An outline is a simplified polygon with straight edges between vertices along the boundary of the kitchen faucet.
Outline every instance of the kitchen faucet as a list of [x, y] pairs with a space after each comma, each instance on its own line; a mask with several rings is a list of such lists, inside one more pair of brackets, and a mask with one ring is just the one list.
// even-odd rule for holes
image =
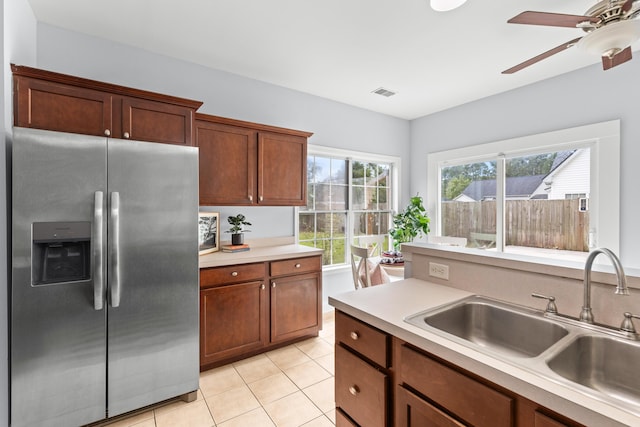
[[611, 250], [604, 248], [596, 248], [589, 254], [585, 264], [584, 279], [584, 301], [580, 316], [580, 321], [590, 323], [594, 323], [591, 305], [591, 272], [593, 263], [596, 256], [602, 253], [609, 257], [615, 269], [617, 280], [617, 286], [614, 294], [629, 295], [624, 271], [621, 263], [619, 259]]

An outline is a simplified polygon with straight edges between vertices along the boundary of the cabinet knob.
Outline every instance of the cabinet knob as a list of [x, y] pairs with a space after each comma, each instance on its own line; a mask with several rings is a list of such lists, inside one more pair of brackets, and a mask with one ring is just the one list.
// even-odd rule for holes
[[265, 289], [265, 285], [263, 283], [260, 287], [261, 290], [264, 290]]
[[253, 196], [251, 195], [248, 196], [249, 201], [253, 201]]
[[353, 385], [349, 387], [349, 391], [352, 395], [356, 396], [360, 391], [359, 387], [357, 385]]
[[238, 276], [238, 272], [237, 271], [233, 271], [231, 274], [231, 276], [236, 277]]
[[111, 133], [109, 129], [105, 129], [104, 134], [104, 135], [108, 137], [109, 135], [110, 137]]
[[125, 139], [129, 139], [130, 138], [130, 134], [128, 132], [124, 132], [123, 136]]
[[262, 197], [264, 196], [259, 196], [259, 201], [261, 201], [262, 202], [264, 198]]
[[358, 332], [354, 331], [353, 330], [350, 334], [350, 337], [354, 340], [358, 340], [360, 336]]
[[296, 263], [294, 267], [296, 268], [300, 268], [301, 266], [301, 264], [300, 263]]
[[276, 286], [276, 282], [272, 282], [272, 288], [275, 288]]

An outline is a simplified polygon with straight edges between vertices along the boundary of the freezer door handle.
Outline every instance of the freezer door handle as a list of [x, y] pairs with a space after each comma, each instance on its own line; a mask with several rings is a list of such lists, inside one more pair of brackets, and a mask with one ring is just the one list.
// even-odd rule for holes
[[94, 216], [93, 227], [94, 249], [93, 253], [94, 261], [94, 278], [93, 282], [94, 290], [94, 309], [99, 311], [103, 309], [104, 293], [103, 257], [103, 191], [96, 191], [94, 195]]
[[120, 277], [119, 254], [119, 236], [120, 232], [119, 215], [119, 207], [120, 201], [119, 192], [111, 192], [110, 229], [111, 243], [110, 247], [111, 257], [110, 291], [110, 303], [112, 307], [118, 307], [120, 304]]

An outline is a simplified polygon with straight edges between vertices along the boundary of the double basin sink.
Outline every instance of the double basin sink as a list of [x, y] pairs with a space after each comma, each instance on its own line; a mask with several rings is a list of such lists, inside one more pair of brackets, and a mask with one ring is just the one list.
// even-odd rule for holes
[[583, 393], [640, 415], [640, 342], [619, 337], [597, 328], [555, 315], [547, 316], [541, 311], [480, 296], [472, 296], [455, 302], [408, 316], [406, 322], [447, 338], [577, 390]]

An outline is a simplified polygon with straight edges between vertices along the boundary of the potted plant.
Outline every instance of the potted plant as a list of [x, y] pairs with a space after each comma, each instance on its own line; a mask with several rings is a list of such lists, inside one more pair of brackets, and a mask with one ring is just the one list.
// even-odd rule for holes
[[412, 242], [416, 236], [422, 237], [430, 232], [429, 226], [430, 220], [424, 207], [422, 197], [416, 195], [410, 199], [410, 204], [404, 210], [393, 217], [393, 227], [388, 231], [393, 241], [394, 250], [398, 251], [401, 243]]
[[242, 214], [237, 215], [228, 217], [228, 221], [231, 227], [227, 232], [232, 233], [232, 245], [239, 245], [244, 243], [244, 233], [250, 231], [244, 227], [253, 225], [245, 219], [247, 218]]

